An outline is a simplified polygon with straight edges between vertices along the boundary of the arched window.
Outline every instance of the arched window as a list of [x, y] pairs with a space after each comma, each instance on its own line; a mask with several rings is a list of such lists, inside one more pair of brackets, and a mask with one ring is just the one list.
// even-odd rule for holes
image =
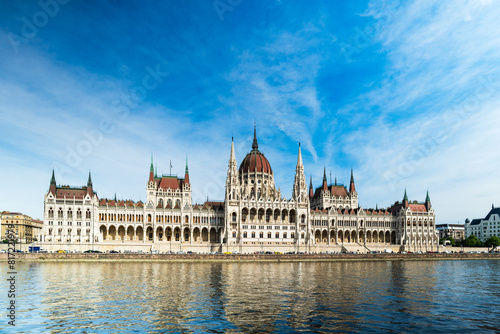
[[86, 214], [86, 219], [90, 219], [91, 218], [91, 214], [90, 209], [87, 209]]
[[275, 234], [275, 238], [279, 238], [279, 232], [276, 232]]
[[52, 208], [49, 208], [48, 214], [49, 216], [49, 218], [53, 218], [54, 216], [54, 212]]
[[78, 208], [77, 213], [77, 218], [81, 219], [82, 217], [82, 213], [80, 209], [81, 208]]
[[237, 217], [236, 213], [233, 212], [232, 215], [232, 222], [236, 222], [236, 217]]
[[293, 231], [291, 234], [291, 238], [294, 239], [295, 237]]
[[301, 218], [301, 224], [305, 224], [305, 215], [302, 215]]
[[287, 234], [285, 231], [283, 234], [283, 238], [287, 238]]
[[67, 217], [70, 218], [72, 218], [72, 212], [71, 208], [70, 208], [67, 213]]
[[236, 232], [233, 232], [232, 235], [233, 238], [236, 238]]
[[255, 238], [255, 234], [256, 236], [255, 232], [252, 232], [251, 237], [254, 238]]
[[47, 231], [50, 233], [48, 233], [50, 237], [52, 234], [52, 229], [51, 228]]
[[176, 206], [180, 207], [181, 204], [179, 199], [177, 199], [176, 202]]
[[271, 238], [272, 236], [271, 232], [268, 232], [267, 238]]
[[58, 213], [58, 218], [63, 218], [63, 212], [62, 208], [59, 208]]
[[148, 222], [151, 222], [152, 218], [151, 214], [148, 214]]
[[189, 223], [189, 218], [187, 214], [185, 217], [185, 222], [186, 224]]
[[247, 232], [244, 232], [243, 234], [243, 238], [247, 238]]
[[264, 237], [264, 233], [262, 232], [260, 232], [259, 237], [259, 238], [263, 238]]

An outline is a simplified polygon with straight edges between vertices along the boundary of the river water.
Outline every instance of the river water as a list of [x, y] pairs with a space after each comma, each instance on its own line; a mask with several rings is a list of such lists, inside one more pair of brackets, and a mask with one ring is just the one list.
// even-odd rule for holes
[[[251, 332], [255, 333], [392, 332], [500, 332], [500, 260], [456, 260], [452, 261], [401, 261], [262, 263], [173, 263], [151, 262], [77, 262], [17, 263], [16, 300], [16, 327], [8, 326], [5, 310], [0, 321], [0, 333], [10, 333], [200, 333]], [[8, 282], [2, 278], [0, 285], [4, 311], [8, 304]], [[0, 267], [7, 278], [7, 263], [1, 263]]]

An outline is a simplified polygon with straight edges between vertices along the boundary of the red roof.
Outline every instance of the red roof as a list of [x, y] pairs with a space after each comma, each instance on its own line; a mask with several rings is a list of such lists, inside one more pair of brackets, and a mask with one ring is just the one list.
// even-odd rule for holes
[[82, 199], [85, 197], [86, 193], [86, 187], [82, 188], [58, 188], [56, 191], [56, 197], [61, 198], [65, 197], [66, 196], [67, 198], [71, 198], [75, 197], [75, 199]]
[[348, 196], [347, 190], [344, 186], [340, 185], [331, 185], [330, 187], [330, 191], [332, 195], [337, 197], [339, 196], [344, 197]]
[[244, 158], [241, 164], [239, 169], [239, 173], [256, 172], [262, 172], [266, 173], [273, 174], [270, 164], [266, 157], [262, 153], [256, 149], [254, 149]]
[[176, 177], [168, 176], [163, 176], [159, 181], [159, 187], [163, 189], [181, 189], [181, 184], [183, 180]]
[[427, 210], [425, 206], [425, 204], [409, 204], [410, 209], [414, 212], [427, 212]]

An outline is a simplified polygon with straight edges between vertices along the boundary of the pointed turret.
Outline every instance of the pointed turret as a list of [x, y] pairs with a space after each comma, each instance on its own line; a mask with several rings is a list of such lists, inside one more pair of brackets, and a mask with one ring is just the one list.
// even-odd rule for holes
[[154, 173], [153, 158], [153, 154], [151, 154], [151, 162], [150, 169], [149, 182], [154, 182]]
[[229, 164], [231, 165], [231, 162], [235, 162], [236, 163], [234, 147], [234, 139], [232, 136], [231, 149]]
[[431, 208], [431, 203], [429, 193], [427, 189], [427, 192], [426, 196], [425, 205], [428, 212]]
[[327, 181], [326, 172], [326, 167], [325, 165], [324, 170], [323, 182], [322, 187], [324, 191], [327, 191], [328, 189]]
[[307, 201], [307, 185], [304, 172], [304, 168], [302, 160], [301, 147], [299, 141], [298, 154], [295, 178], [294, 182], [293, 191], [292, 197], [297, 201]]
[[186, 161], [185, 176], [184, 182], [187, 184], [189, 184], [189, 176], [188, 163], [188, 159], [186, 155]]
[[403, 201], [403, 206], [404, 208], [408, 208], [409, 204], [407, 193], [405, 188], [405, 191]]
[[56, 183], [54, 169], [53, 169], [52, 173], [52, 177], [50, 183], [49, 192], [53, 194], [55, 197], [56, 191]]
[[301, 151], [301, 146], [299, 141], [298, 157], [297, 162], [297, 166], [301, 166], [303, 165]]
[[351, 167], [351, 176], [349, 189], [349, 193], [353, 193], [356, 192], [354, 179], [353, 174], [353, 170]]
[[252, 145], [252, 149], [254, 150], [258, 150], [258, 144], [256, 134], [256, 125], [254, 122], [254, 137]]
[[311, 174], [310, 179], [309, 195], [310, 198], [312, 198], [314, 194], [313, 189], [312, 176]]
[[89, 175], [87, 185], [87, 193], [91, 198], [93, 195], [93, 187], [91, 177], [91, 172], [89, 169]]

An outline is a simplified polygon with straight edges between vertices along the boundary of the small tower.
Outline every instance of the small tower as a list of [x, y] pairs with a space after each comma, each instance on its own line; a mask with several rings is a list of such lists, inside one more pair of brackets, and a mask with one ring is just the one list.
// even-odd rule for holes
[[56, 193], [56, 183], [54, 170], [53, 168], [52, 177], [50, 183], [49, 192], [53, 194], [55, 197]]
[[305, 179], [304, 168], [302, 160], [301, 149], [299, 142], [298, 152], [298, 156], [297, 161], [295, 178], [294, 182], [293, 191], [292, 197], [298, 202], [307, 202], [307, 187]]
[[404, 208], [408, 208], [409, 207], [409, 203], [407, 193], [405, 188], [405, 191], [403, 201], [403, 206]]
[[351, 176], [349, 189], [349, 193], [356, 193], [355, 184], [353, 174], [353, 170], [351, 167]]
[[190, 183], [189, 180], [189, 176], [188, 163], [188, 159], [186, 155], [186, 160], [185, 175], [184, 182], [185, 184], [189, 184]]
[[322, 189], [326, 192], [328, 189], [327, 181], [326, 172], [326, 167], [324, 167], [324, 173], [323, 180]]
[[153, 183], [154, 181], [154, 173], [153, 158], [153, 154], [151, 154], [151, 161], [149, 177], [149, 183]]
[[427, 211], [430, 211], [431, 207], [432, 209], [429, 193], [427, 189], [427, 193], [425, 202], [425, 206]]
[[93, 196], [93, 186], [91, 178], [91, 173], [89, 169], [89, 175], [87, 185], [87, 195], [92, 198]]
[[309, 195], [309, 196], [311, 200], [314, 195], [313, 187], [312, 178], [312, 174], [310, 177]]

